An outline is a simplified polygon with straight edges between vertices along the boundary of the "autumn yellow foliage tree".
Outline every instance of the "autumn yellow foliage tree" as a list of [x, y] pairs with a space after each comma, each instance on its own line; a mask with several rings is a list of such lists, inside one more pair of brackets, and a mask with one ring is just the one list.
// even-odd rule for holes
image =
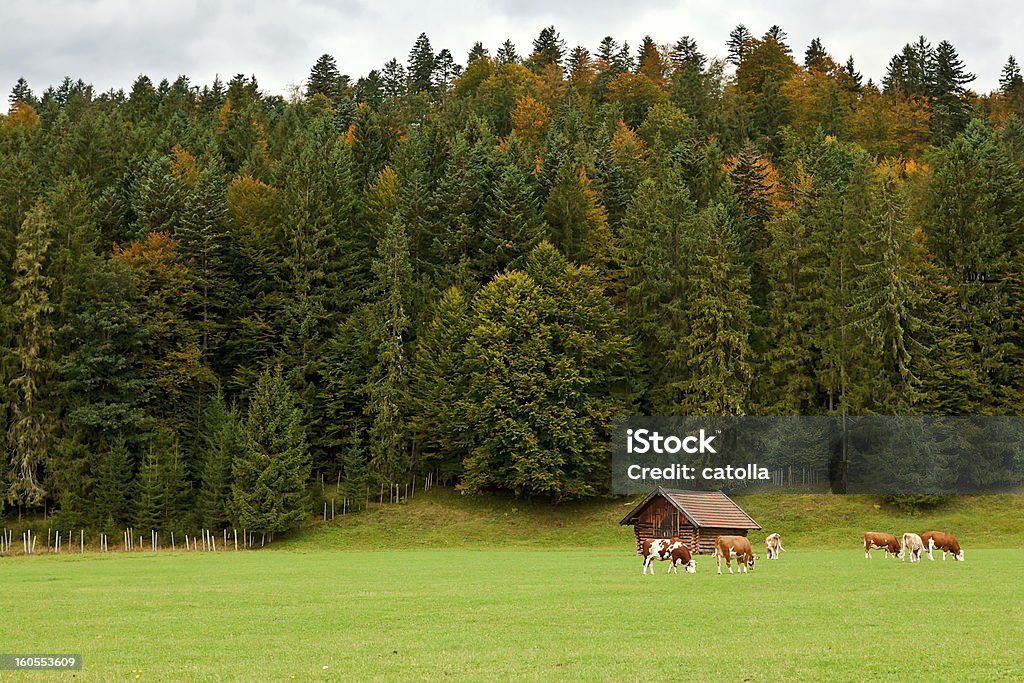
[[668, 96], [660, 86], [645, 75], [631, 72], [624, 72], [619, 74], [610, 82], [607, 92], [607, 98], [609, 102], [617, 103], [621, 106], [623, 119], [630, 125], [634, 127], [639, 126], [646, 117], [649, 109], [657, 104], [668, 100]]
[[511, 115], [513, 131], [519, 138], [536, 150], [543, 145], [547, 127], [550, 121], [552, 112], [549, 107], [535, 99], [532, 94], [528, 93], [517, 104]]

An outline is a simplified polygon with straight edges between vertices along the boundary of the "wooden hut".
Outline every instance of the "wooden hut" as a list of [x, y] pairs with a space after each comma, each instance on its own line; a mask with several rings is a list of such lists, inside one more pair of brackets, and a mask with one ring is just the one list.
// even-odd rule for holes
[[642, 540], [650, 538], [680, 537], [685, 540], [692, 552], [707, 554], [713, 553], [716, 535], [735, 535], [746, 536], [749, 530], [761, 530], [760, 526], [730, 498], [721, 491], [694, 491], [667, 489], [659, 486], [631, 510], [621, 521], [621, 525], [633, 525], [638, 546]]

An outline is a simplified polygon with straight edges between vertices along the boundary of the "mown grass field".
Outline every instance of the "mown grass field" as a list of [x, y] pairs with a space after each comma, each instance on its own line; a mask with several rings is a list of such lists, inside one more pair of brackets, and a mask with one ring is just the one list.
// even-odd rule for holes
[[[782, 531], [787, 551], [779, 562], [761, 562], [754, 574], [716, 576], [712, 559], [699, 555], [697, 575], [666, 575], [663, 563], [654, 577], [641, 577], [630, 528], [616, 525], [631, 503], [618, 498], [554, 507], [493, 496], [473, 498], [438, 489], [410, 501], [316, 524], [266, 550], [236, 553], [93, 553], [0, 558], [0, 653], [83, 653], [86, 668], [81, 673], [0, 674], [15, 680], [396, 680], [422, 679], [701, 680], [1022, 680], [1024, 614], [1024, 496], [960, 498], [937, 510], [912, 514], [891, 509], [866, 496], [749, 496], [738, 500], [766, 529], [751, 535], [757, 545], [768, 531]], [[967, 561], [907, 563], [863, 557], [860, 536], [865, 529], [897, 533], [930, 528], [953, 530], [965, 544]]]
[[[342, 680], [386, 679], [743, 680], [1021, 680], [1021, 635], [1024, 630], [1024, 550], [969, 550], [966, 563], [865, 560], [860, 550], [794, 550], [746, 575], [716, 575], [710, 558], [699, 557], [696, 575], [666, 575], [663, 563], [654, 577], [640, 575], [641, 560], [627, 550], [397, 550], [389, 552], [271, 552], [6, 558], [0, 566], [0, 643], [7, 652], [82, 652], [85, 678], [95, 680]], [[71, 678], [71, 674], [21, 674], [24, 680]]]

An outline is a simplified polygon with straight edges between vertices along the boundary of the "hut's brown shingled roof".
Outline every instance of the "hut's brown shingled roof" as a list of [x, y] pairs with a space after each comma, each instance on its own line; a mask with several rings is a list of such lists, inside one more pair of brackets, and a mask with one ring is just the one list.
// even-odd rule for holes
[[637, 513], [653, 498], [660, 495], [670, 502], [677, 508], [697, 527], [748, 529], [760, 529], [761, 527], [729, 497], [721, 491], [693, 491], [670, 489], [659, 487], [646, 497], [622, 520], [619, 524], [631, 524]]

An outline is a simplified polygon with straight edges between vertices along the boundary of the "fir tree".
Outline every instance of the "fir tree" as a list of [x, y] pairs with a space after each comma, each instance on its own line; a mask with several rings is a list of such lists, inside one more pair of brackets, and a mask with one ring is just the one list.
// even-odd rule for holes
[[410, 372], [410, 397], [412, 406], [409, 427], [417, 443], [421, 461], [427, 468], [438, 468], [447, 475], [456, 475], [461, 471], [463, 458], [469, 447], [467, 416], [470, 407], [465, 404], [468, 385], [464, 370], [465, 364], [464, 347], [468, 337], [471, 320], [468, 299], [457, 287], [450, 287], [433, 306], [432, 316], [419, 335]]
[[30, 507], [42, 502], [45, 492], [40, 481], [40, 468], [52, 443], [53, 417], [46, 407], [43, 391], [52, 366], [52, 360], [49, 356], [54, 332], [51, 316], [53, 309], [49, 294], [53, 279], [44, 274], [47, 250], [51, 243], [51, 227], [44, 206], [38, 205], [27, 214], [17, 236], [13, 288], [15, 298], [11, 308], [11, 317], [16, 331], [14, 343], [15, 374], [10, 383], [12, 393], [11, 418], [8, 436], [14, 479], [7, 496], [9, 500], [23, 502]]
[[805, 68], [812, 69], [821, 67], [829, 56], [825, 50], [820, 39], [816, 37], [811, 42], [805, 52], [804, 61]]
[[148, 450], [140, 466], [136, 479], [136, 487], [134, 492], [135, 510], [133, 521], [134, 526], [140, 530], [154, 530], [161, 529], [164, 519], [165, 507], [166, 484], [161, 468], [160, 455], [153, 445]]
[[407, 70], [408, 90], [411, 94], [423, 92], [431, 93], [435, 91], [434, 73], [435, 69], [435, 57], [429, 40], [425, 33], [421, 33], [410, 51]]
[[198, 473], [199, 487], [196, 503], [196, 511], [199, 522], [204, 528], [215, 529], [225, 526], [230, 521], [231, 485], [232, 462], [239, 445], [237, 417], [233, 409], [229, 408], [221, 395], [215, 395], [209, 402], [206, 408], [202, 438], [202, 470]]
[[368, 491], [371, 481], [371, 473], [368, 460], [363, 442], [358, 432], [353, 432], [348, 438], [341, 455], [342, 481], [341, 495], [347, 500], [348, 509], [357, 508], [368, 498]]
[[530, 64], [537, 71], [550, 64], [560, 66], [564, 57], [566, 48], [565, 42], [552, 25], [543, 29], [533, 43], [533, 53], [530, 58]]
[[132, 508], [132, 495], [133, 487], [131, 458], [124, 440], [120, 439], [113, 442], [102, 456], [94, 490], [95, 512], [96, 522], [106, 531], [110, 532], [129, 524], [133, 521]]
[[323, 54], [316, 62], [312, 68], [307, 83], [305, 95], [308, 99], [317, 94], [322, 94], [336, 104], [341, 102], [346, 87], [348, 83], [348, 78], [340, 73], [335, 60], [330, 54]]
[[1010, 55], [1001, 72], [999, 83], [1001, 92], [1005, 94], [1009, 94], [1015, 90], [1024, 86], [1024, 78], [1021, 73], [1021, 69], [1017, 61], [1013, 55]]
[[280, 370], [268, 369], [260, 378], [253, 392], [246, 417], [239, 427], [239, 448], [232, 462], [232, 520], [237, 527], [256, 532], [281, 532], [294, 528], [306, 518], [309, 512], [306, 486], [310, 475], [310, 459], [305, 436], [301, 411]]
[[501, 64], [518, 64], [521, 60], [514, 45], [510, 40], [506, 39], [499, 48], [496, 53], [496, 59]]
[[408, 373], [404, 340], [409, 324], [405, 311], [404, 297], [409, 287], [410, 273], [407, 236], [401, 219], [396, 217], [389, 224], [378, 245], [378, 257], [373, 264], [377, 294], [375, 335], [378, 343], [377, 360], [368, 390], [367, 414], [372, 418], [369, 434], [373, 468], [385, 482], [395, 482], [408, 473], [411, 467], [406, 440], [405, 416], [406, 404], [405, 392]]
[[470, 65], [479, 60], [484, 59], [489, 57], [489, 52], [480, 41], [476, 41], [470, 50], [467, 57], [467, 65]]
[[38, 108], [38, 101], [32, 91], [27, 82], [23, 77], [19, 77], [9, 96], [9, 102], [12, 106], [18, 102], [30, 105], [34, 108]]
[[[380, 75], [383, 95], [388, 98], [397, 98], [403, 96], [407, 91], [408, 86], [406, 72], [405, 68], [395, 59], [393, 58], [385, 63]], [[432, 58], [430, 66], [432, 70]]]
[[494, 193], [487, 201], [487, 219], [483, 226], [480, 259], [485, 273], [489, 276], [506, 269], [520, 266], [522, 260], [546, 235], [547, 227], [543, 222], [537, 200], [527, 174], [515, 162], [506, 162], [496, 181]]
[[688, 278], [688, 305], [685, 314], [689, 332], [687, 362], [690, 375], [683, 388], [678, 415], [741, 415], [747, 411], [752, 378], [752, 355], [750, 347], [751, 304], [748, 291], [749, 279], [742, 265], [729, 217], [723, 206], [716, 205], [701, 212], [693, 246], [693, 265]]
[[600, 263], [611, 257], [611, 235], [605, 210], [599, 203], [583, 168], [565, 164], [560, 172], [544, 206], [544, 216], [551, 229], [555, 244], [563, 250], [566, 258], [579, 263], [589, 262]]
[[750, 47], [753, 40], [753, 36], [743, 24], [739, 24], [730, 32], [728, 41], [726, 43], [728, 55], [726, 61], [737, 66], [741, 64]]

